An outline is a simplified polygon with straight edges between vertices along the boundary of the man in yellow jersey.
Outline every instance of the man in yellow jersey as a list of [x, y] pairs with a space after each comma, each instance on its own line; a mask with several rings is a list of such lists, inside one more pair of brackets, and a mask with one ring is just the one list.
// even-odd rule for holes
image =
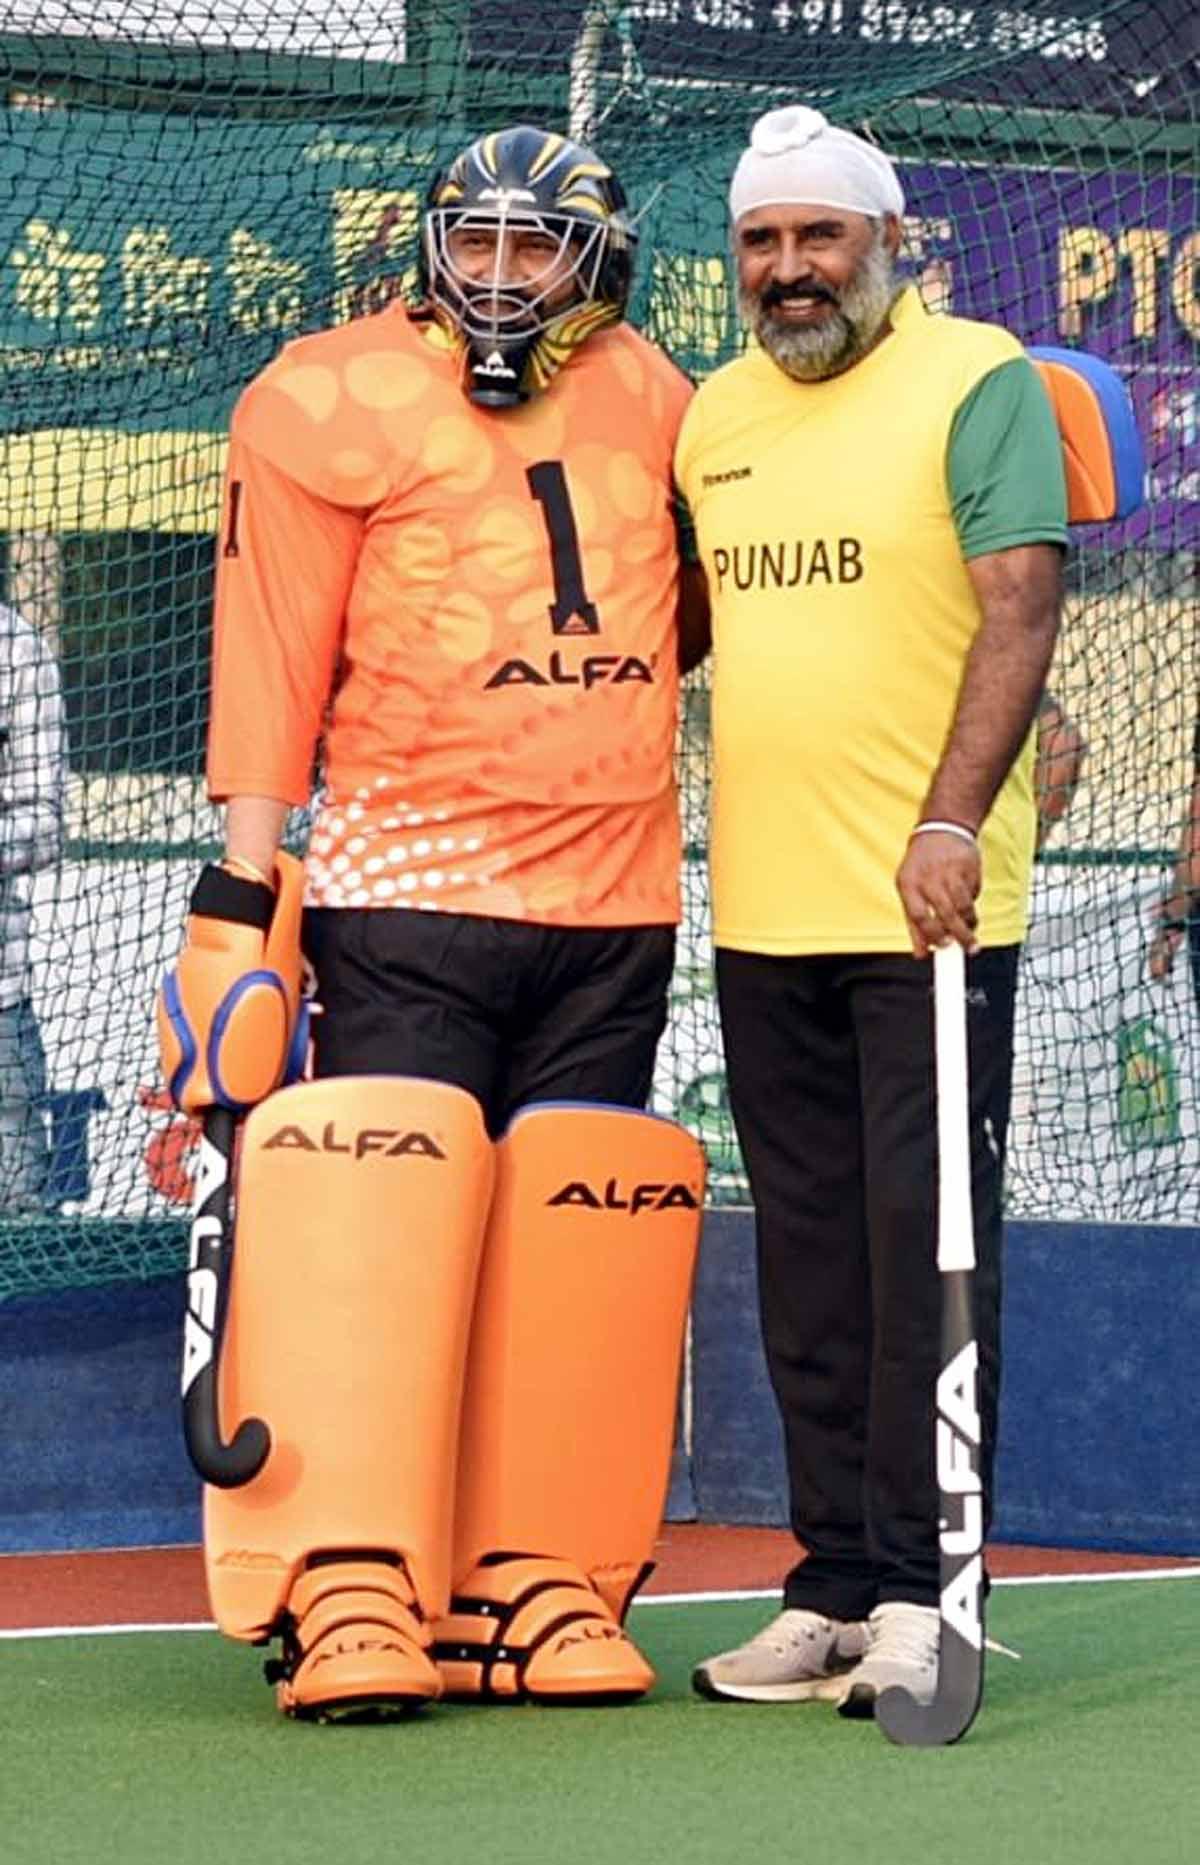
[[[441, 1694], [602, 1702], [640, 1696], [654, 1675], [620, 1628], [661, 1510], [691, 1257], [703, 1196], [703, 1162], [691, 1137], [643, 1114], [665, 1016], [679, 901], [680, 842], [672, 758], [680, 667], [703, 577], [681, 568], [672, 453], [692, 385], [624, 320], [636, 234], [618, 179], [597, 155], [562, 136], [522, 124], [475, 141], [432, 184], [423, 225], [423, 298], [291, 343], [242, 395], [233, 418], [217, 578], [208, 790], [227, 809], [226, 857], [199, 880], [184, 959], [164, 990], [160, 1021], [168, 1080], [181, 1106], [247, 1105], [265, 1043], [236, 1037], [261, 996], [270, 1016], [289, 985], [255, 943], [276, 924], [288, 869], [278, 851], [288, 809], [308, 803], [319, 740], [321, 779], [303, 875], [303, 947], [315, 977], [314, 1083], [280, 1088], [270, 1134], [250, 1115], [242, 1154], [237, 1272], [295, 1277], [260, 1234], [253, 1185], [288, 1166], [342, 1174], [337, 1236], [312, 1244], [312, 1276], [343, 1257], [347, 1273], [327, 1297], [335, 1319], [311, 1348], [327, 1412], [291, 1428], [302, 1455], [276, 1458], [244, 1491], [206, 1495], [206, 1555], [217, 1620], [236, 1637], [285, 1639], [274, 1675], [285, 1711], [314, 1716], [411, 1707]], [[508, 1128], [548, 1133], [561, 1103], [596, 1103], [620, 1115], [608, 1155], [579, 1160], [564, 1125], [544, 1195], [507, 1187]], [[497, 1173], [485, 1241], [450, 1234], [431, 1200], [466, 1171], [438, 1172], [463, 1133], [481, 1186]], [[276, 1350], [235, 1281], [231, 1387], [252, 1380]], [[358, 1472], [303, 1488], [334, 1404]], [[416, 1278], [392, 1316], [356, 1270], [380, 1224], [382, 1274]], [[625, 1262], [630, 1249], [666, 1264], [663, 1239], [683, 1213], [687, 1229], [666, 1296]], [[307, 1400], [281, 1368], [267, 1423], [279, 1445]], [[453, 1439], [462, 1400], [463, 1458], [430, 1454], [410, 1483], [399, 1461]], [[324, 1178], [266, 1229], [310, 1228]], [[653, 1361], [658, 1385], [635, 1429], [624, 1414]], [[654, 1163], [665, 1133], [690, 1150], [685, 1168]], [[537, 1342], [514, 1349], [532, 1302], [546, 1311]], [[378, 1111], [400, 1078], [412, 1091], [402, 1117]], [[473, 1328], [463, 1398], [456, 1363], [467, 1321]], [[561, 1340], [579, 1402], [551, 1369]], [[351, 1080], [354, 1118], [332, 1097]], [[234, 947], [258, 959], [235, 978]]]
[[952, 939], [966, 947], [985, 1491], [990, 1490], [999, 1370], [1001, 1181], [1010, 1080], [1014, 987], [1036, 831], [1032, 731], [1055, 639], [1067, 505], [1053, 411], [1017, 341], [1000, 328], [925, 312], [916, 290], [893, 277], [905, 200], [893, 164], [876, 148], [797, 106], [761, 117], [733, 178], [730, 207], [742, 313], [753, 335], [747, 353], [704, 383], [685, 417], [675, 462], [712, 598], [714, 784], [711, 857], [715, 948], [731, 1101], [756, 1203], [762, 1321], [769, 1368], [784, 1422], [793, 1530], [805, 1554], [785, 1582], [782, 1614], [745, 1646], [701, 1663], [693, 1682], [706, 1696], [752, 1700], [833, 1700], [846, 1715], [871, 1715], [878, 1691], [895, 1683], [930, 1701], [938, 1658], [938, 1522], [931, 1436], [941, 1306], [934, 1248], [931, 950]]

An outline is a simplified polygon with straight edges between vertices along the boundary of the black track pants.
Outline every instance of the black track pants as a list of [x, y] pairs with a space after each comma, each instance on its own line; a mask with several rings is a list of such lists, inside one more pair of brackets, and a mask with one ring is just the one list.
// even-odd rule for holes
[[[940, 1287], [936, 1265], [936, 1163], [931, 962], [900, 955], [774, 957], [721, 949], [716, 958], [731, 1104], [756, 1206], [760, 1308], [767, 1363], [784, 1424], [793, 1531], [808, 1555], [788, 1576], [784, 1600], [840, 1618], [860, 1618], [882, 1599], [936, 1603], [938, 1592], [937, 1497], [933, 1452], [933, 1400], [939, 1364]], [[967, 964], [972, 1159], [985, 1506], [989, 1514], [1000, 1364], [1001, 1181], [1010, 1092], [1017, 946], [986, 950]]]

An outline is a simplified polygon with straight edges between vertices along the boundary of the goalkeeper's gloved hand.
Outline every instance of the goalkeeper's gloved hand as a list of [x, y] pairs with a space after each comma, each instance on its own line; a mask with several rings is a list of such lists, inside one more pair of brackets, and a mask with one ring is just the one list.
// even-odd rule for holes
[[160, 988], [155, 1009], [164, 1080], [174, 1105], [191, 1114], [217, 1105], [240, 1113], [301, 1075], [307, 1047], [307, 1006], [302, 1002], [300, 932], [303, 866], [293, 857], [282, 852], [275, 857], [274, 888], [216, 864], [204, 867], [192, 895], [182, 953]]

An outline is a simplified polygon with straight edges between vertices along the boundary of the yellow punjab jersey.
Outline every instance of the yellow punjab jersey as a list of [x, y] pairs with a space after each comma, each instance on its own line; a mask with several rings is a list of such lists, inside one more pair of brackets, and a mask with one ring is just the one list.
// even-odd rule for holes
[[679, 839], [672, 756], [677, 697], [676, 635], [679, 569], [671, 456], [691, 385], [663, 354], [625, 325], [590, 336], [547, 391], [517, 410], [490, 414], [465, 400], [457, 360], [437, 329], [397, 308], [291, 344], [242, 396], [233, 419], [217, 583], [209, 790], [216, 799], [247, 793], [306, 803], [320, 737], [324, 777], [307, 862], [307, 904], [454, 911], [569, 925], [668, 924], [678, 919]]
[[[927, 314], [911, 290], [893, 308], [891, 334], [846, 374], [817, 384], [794, 383], [757, 347], [703, 384], [685, 418], [676, 457], [676, 476], [692, 514], [713, 608], [714, 640], [712, 721], [715, 775], [711, 837], [714, 938], [721, 946], [781, 954], [910, 950], [894, 878], [950, 728], [964, 664], [981, 617], [963, 558], [1028, 542], [1066, 540], [1060, 447], [1050, 406], [1016, 340], [996, 327]], [[1022, 938], [1035, 836], [1031, 739], [1018, 759], [982, 828], [981, 939], [989, 945]]]

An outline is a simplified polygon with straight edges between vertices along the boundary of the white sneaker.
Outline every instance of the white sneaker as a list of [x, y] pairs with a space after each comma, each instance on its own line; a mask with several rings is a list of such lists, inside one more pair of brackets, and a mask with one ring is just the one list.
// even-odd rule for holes
[[883, 1602], [872, 1611], [866, 1623], [866, 1652], [860, 1663], [843, 1676], [826, 1682], [818, 1692], [824, 1700], [833, 1701], [843, 1716], [865, 1718], [873, 1716], [878, 1695], [893, 1685], [907, 1690], [922, 1707], [932, 1702], [937, 1686], [940, 1637], [939, 1609], [908, 1602]]
[[831, 1681], [850, 1671], [866, 1649], [866, 1626], [861, 1622], [838, 1622], [808, 1609], [787, 1609], [746, 1643], [709, 1659], [694, 1670], [691, 1683], [698, 1693], [709, 1698], [761, 1702], [790, 1702], [814, 1699]]

